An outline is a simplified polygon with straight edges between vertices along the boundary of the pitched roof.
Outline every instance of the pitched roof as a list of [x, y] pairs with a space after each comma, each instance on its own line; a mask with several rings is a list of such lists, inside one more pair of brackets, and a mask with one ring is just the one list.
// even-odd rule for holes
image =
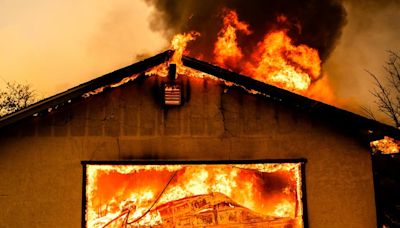
[[169, 50], [144, 60], [125, 67], [104, 75], [82, 84], [50, 97], [33, 104], [25, 108], [15, 112], [11, 113], [0, 118], [0, 129], [8, 125], [16, 122], [27, 117], [43, 111], [61, 104], [67, 103], [76, 98], [80, 97], [84, 94], [92, 91], [98, 88], [115, 83], [119, 82], [125, 78], [144, 71], [150, 68], [158, 65], [168, 60], [172, 55], [173, 51]]
[[243, 87], [249, 90], [253, 90], [269, 96], [286, 104], [306, 110], [312, 115], [321, 117], [329, 120], [337, 124], [351, 128], [356, 128], [365, 132], [365, 134], [370, 134], [370, 140], [380, 139], [385, 136], [389, 136], [396, 139], [400, 139], [400, 130], [388, 125], [382, 123], [356, 114], [306, 97], [302, 96], [280, 88], [276, 87], [237, 73], [229, 71], [202, 61], [189, 57], [185, 56], [181, 59], [184, 65], [193, 69], [204, 72]]
[[[240, 74], [233, 72], [187, 56], [183, 56], [182, 59], [184, 66], [212, 75], [218, 78], [242, 87], [246, 89], [255, 91], [265, 95], [272, 99], [280, 101], [285, 104], [305, 110], [311, 115], [315, 115], [346, 127], [360, 129], [364, 134], [368, 134], [371, 140], [381, 138], [386, 135], [400, 140], [400, 130], [393, 127], [364, 117], [353, 113], [288, 91], [262, 82]], [[23, 109], [0, 118], [0, 129], [25, 118], [49, 109], [61, 104], [67, 103], [76, 98], [82, 97], [86, 93], [90, 92], [102, 87], [119, 82], [125, 78], [145, 71], [150, 68], [165, 62], [172, 56], [173, 51], [169, 50], [144, 60], [99, 77], [68, 90], [38, 102]]]

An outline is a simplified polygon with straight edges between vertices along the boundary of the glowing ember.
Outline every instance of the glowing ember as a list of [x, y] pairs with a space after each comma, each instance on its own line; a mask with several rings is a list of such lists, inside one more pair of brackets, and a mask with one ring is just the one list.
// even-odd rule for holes
[[139, 75], [137, 74], [131, 76], [123, 78], [122, 80], [116, 83], [100, 87], [92, 91], [86, 93], [82, 95], [83, 98], [87, 98], [93, 95], [95, 95], [101, 93], [106, 89], [109, 88], [113, 88], [118, 87], [131, 81], [135, 80]]
[[[87, 181], [86, 190], [87, 194], [86, 215], [86, 227], [150, 227], [179, 226], [184, 221], [193, 221], [187, 226], [200, 225], [205, 227], [217, 224], [247, 224], [251, 223], [268, 225], [281, 224], [277, 227], [288, 225], [295, 227], [302, 227], [302, 212], [301, 185], [301, 163], [283, 163], [279, 164], [225, 165], [124, 165], [87, 165]], [[212, 216], [213, 219], [195, 222], [192, 218]]]

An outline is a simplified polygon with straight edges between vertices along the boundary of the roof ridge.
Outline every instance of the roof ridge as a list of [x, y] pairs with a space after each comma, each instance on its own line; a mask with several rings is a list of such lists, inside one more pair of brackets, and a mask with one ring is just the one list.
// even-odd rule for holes
[[[184, 66], [206, 73], [249, 90], [253, 90], [284, 102], [295, 107], [306, 109], [311, 113], [335, 118], [333, 120], [339, 120], [369, 132], [369, 134], [373, 133], [377, 137], [389, 136], [400, 140], [400, 130], [386, 124], [373, 120], [352, 112], [291, 92], [238, 73], [233, 72], [189, 56], [182, 56], [182, 62]], [[163, 63], [170, 59], [174, 51], [168, 50], [154, 56], [135, 63], [104, 75], [47, 98], [18, 111], [11, 113], [0, 118], [0, 128], [16, 122], [27, 117], [64, 103], [68, 102], [73, 99], [80, 97], [84, 94], [95, 90], [101, 87], [116, 83], [127, 77], [143, 72], [150, 68]]]

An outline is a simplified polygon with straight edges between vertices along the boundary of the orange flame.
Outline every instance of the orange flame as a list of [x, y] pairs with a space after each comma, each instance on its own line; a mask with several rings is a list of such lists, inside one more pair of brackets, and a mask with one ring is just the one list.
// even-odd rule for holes
[[249, 25], [241, 21], [239, 21], [237, 13], [234, 11], [224, 9], [224, 13], [225, 15], [223, 21], [223, 27], [219, 33], [217, 41], [215, 45], [214, 51], [216, 64], [217, 62], [221, 67], [225, 67], [229, 66], [225, 63], [228, 61], [234, 62], [238, 62], [243, 56], [242, 52], [240, 48], [237, 43], [237, 37], [236, 32], [239, 31], [247, 35], [251, 34], [251, 31], [249, 29]]
[[391, 154], [395, 154], [400, 153], [400, 141], [398, 140], [396, 140], [387, 136], [384, 136], [384, 138], [379, 140], [373, 141], [370, 144], [371, 148], [372, 148], [374, 153]]
[[[249, 54], [244, 54], [238, 43], [237, 32], [247, 35], [252, 33], [247, 23], [239, 20], [237, 13], [231, 10], [225, 9], [223, 13], [223, 26], [218, 34], [218, 38], [214, 46], [214, 60], [219, 66], [230, 69], [242, 74], [247, 75], [255, 79], [311, 98], [331, 104], [340, 105], [335, 96], [327, 76], [321, 73], [321, 60], [317, 50], [303, 44], [295, 45], [285, 29], [278, 29], [267, 33], [264, 37]], [[200, 78], [206, 77], [215, 78], [209, 75], [183, 66], [181, 59], [183, 54], [188, 54], [187, 47], [188, 42], [195, 40], [200, 34], [198, 32], [192, 31], [192, 32], [175, 35], [171, 43], [171, 48], [175, 51], [170, 61], [177, 64], [177, 73]], [[168, 63], [154, 67], [147, 71], [146, 75], [156, 74], [160, 76], [167, 76], [168, 72]], [[285, 24], [289, 23], [285, 16], [281, 15], [277, 17], [278, 23]]]
[[175, 51], [174, 52], [171, 62], [174, 63], [182, 65], [181, 59], [186, 49], [188, 42], [196, 39], [196, 37], [200, 36], [200, 33], [193, 31], [192, 32], [180, 34], [175, 35], [172, 40], [171, 43], [171, 49]]
[[290, 91], [301, 92], [305, 91], [309, 88], [311, 81], [317, 79], [320, 75], [320, 64], [321, 62], [317, 51], [304, 45], [296, 46], [292, 44], [292, 40], [287, 35], [285, 30], [272, 32], [266, 35], [263, 41], [259, 43], [256, 51], [254, 52], [252, 61], [246, 64], [245, 73], [251, 75], [258, 80], [281, 87]]
[[[255, 49], [250, 56], [244, 56], [237, 40], [237, 33], [241, 32], [245, 35], [251, 34], [248, 24], [239, 20], [237, 13], [233, 10], [224, 10], [223, 26], [218, 35], [214, 50], [214, 61], [222, 67], [230, 68], [252, 77], [257, 80], [270, 84], [316, 99], [330, 103], [334, 103], [334, 96], [328, 80], [319, 80], [321, 77], [321, 61], [317, 50], [305, 45], [295, 45], [285, 29], [276, 30], [266, 34], [262, 41], [260, 41]], [[287, 18], [281, 14], [277, 19], [278, 23], [288, 23]], [[316, 81], [319, 81], [317, 86], [314, 85]]]
[[346, 101], [342, 100], [338, 100], [335, 96], [329, 80], [328, 75], [324, 75], [321, 77], [316, 81], [311, 84], [307, 91], [306, 91], [302, 94], [310, 98], [322, 101], [329, 104], [340, 105], [344, 105]]
[[181, 59], [183, 54], [188, 54], [187, 47], [188, 43], [195, 40], [201, 34], [197, 32], [193, 31], [192, 32], [179, 34], [175, 35], [172, 40], [170, 48], [174, 51], [173, 55], [169, 61], [164, 64], [161, 64], [150, 69], [145, 72], [146, 75], [157, 75], [163, 77], [167, 77], [168, 73], [168, 67], [170, 63], [176, 64], [178, 74], [184, 74], [189, 75], [195, 77], [202, 77], [205, 75], [185, 67], [184, 67]]
[[[302, 213], [301, 200], [301, 179], [299, 163], [284, 163], [278, 164], [220, 165], [163, 165], [157, 166], [135, 165], [128, 166], [108, 165], [88, 165], [87, 170], [87, 210], [86, 219], [89, 227], [119, 227], [126, 224], [141, 226], [159, 225], [163, 223], [162, 214], [157, 209], [161, 206], [185, 198], [216, 193], [221, 193], [232, 199], [234, 203], [241, 205], [263, 216], [282, 217], [296, 220], [301, 219]], [[265, 184], [264, 175], [274, 175], [274, 178], [282, 178], [281, 184], [286, 183], [286, 188], [280, 187], [280, 192], [268, 190]]]

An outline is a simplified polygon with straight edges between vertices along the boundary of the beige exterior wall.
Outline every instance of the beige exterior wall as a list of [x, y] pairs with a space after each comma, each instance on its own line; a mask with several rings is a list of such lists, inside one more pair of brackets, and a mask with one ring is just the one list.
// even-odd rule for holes
[[226, 89], [218, 82], [208, 79], [184, 79], [186, 92], [190, 94], [190, 100], [182, 107], [162, 109], [156, 93], [160, 81], [155, 76], [143, 81], [123, 86], [66, 106], [43, 117], [37, 117], [31, 121], [25, 121], [13, 126], [9, 129], [1, 129], [0, 146], [0, 227], [79, 227], [81, 223], [82, 177], [81, 160], [160, 159], [197, 159], [206, 160], [275, 159], [306, 158], [306, 182], [309, 226], [313, 228], [376, 227], [376, 222], [372, 171], [370, 157], [367, 147], [348, 134], [333, 127], [299, 109], [286, 107], [282, 103], [266, 98], [249, 94], [237, 88]]

